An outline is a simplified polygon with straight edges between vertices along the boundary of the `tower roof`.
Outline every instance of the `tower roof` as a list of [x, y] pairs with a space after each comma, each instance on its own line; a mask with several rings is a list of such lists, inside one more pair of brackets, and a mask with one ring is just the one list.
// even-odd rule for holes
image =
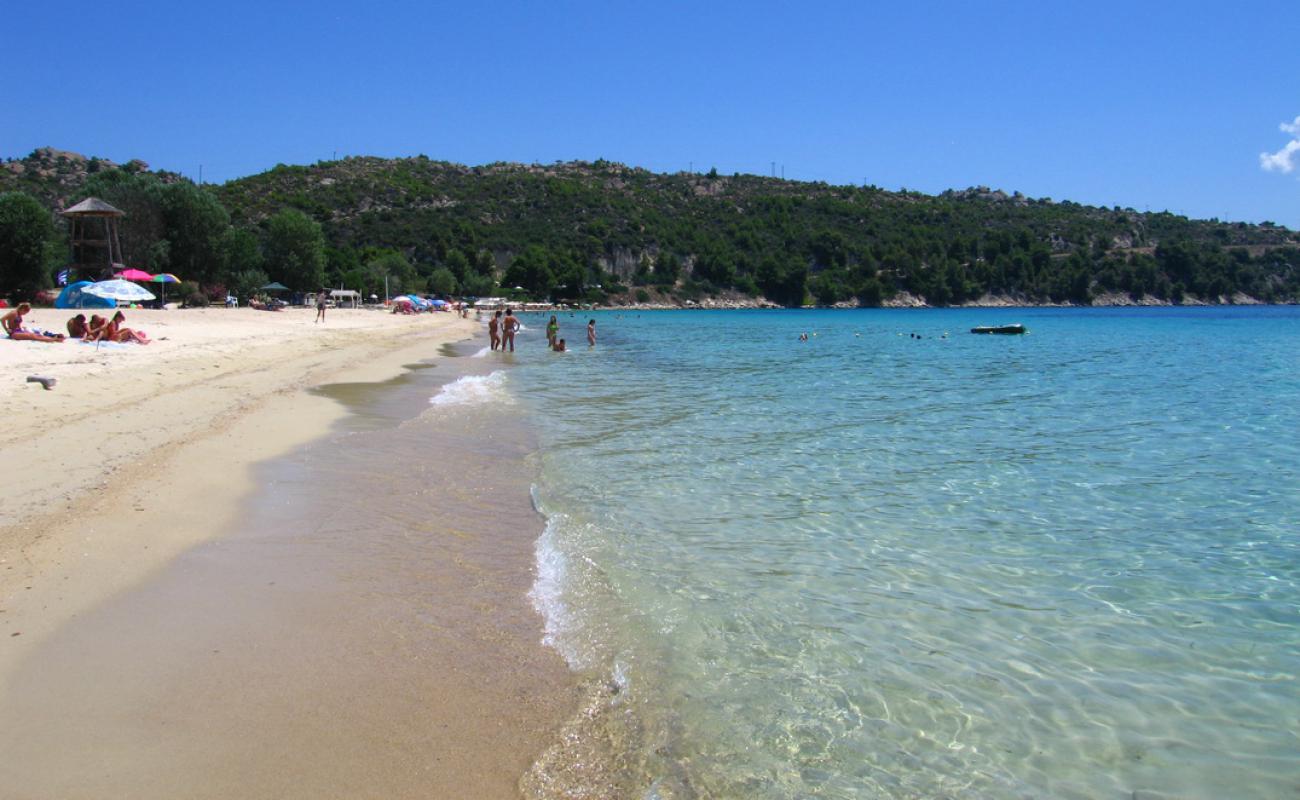
[[65, 216], [125, 216], [124, 212], [97, 198], [90, 197], [59, 213]]

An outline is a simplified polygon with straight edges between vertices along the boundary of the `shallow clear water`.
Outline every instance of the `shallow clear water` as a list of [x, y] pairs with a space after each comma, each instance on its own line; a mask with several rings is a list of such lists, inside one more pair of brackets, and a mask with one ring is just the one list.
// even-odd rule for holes
[[[645, 797], [1128, 797], [1273, 798], [1300, 792], [1300, 310], [1275, 308], [1141, 309], [601, 313], [561, 318], [561, 335], [576, 343], [593, 315], [602, 336], [597, 349], [548, 354], [533, 319], [505, 386], [537, 420], [544, 452], [536, 501], [550, 521], [538, 547], [539, 575], [533, 598], [547, 620], [547, 638], [574, 666], [617, 685], [602, 723], [607, 753]], [[971, 325], [1020, 321], [1031, 329], [1024, 337], [970, 336]]]

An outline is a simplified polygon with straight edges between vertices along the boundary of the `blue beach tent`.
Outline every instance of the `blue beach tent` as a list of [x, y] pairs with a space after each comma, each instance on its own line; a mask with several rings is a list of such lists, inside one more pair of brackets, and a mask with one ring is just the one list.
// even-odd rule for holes
[[114, 308], [116, 304], [113, 300], [85, 293], [84, 288], [94, 284], [90, 281], [80, 281], [66, 286], [55, 301], [55, 307], [60, 309], [81, 308]]

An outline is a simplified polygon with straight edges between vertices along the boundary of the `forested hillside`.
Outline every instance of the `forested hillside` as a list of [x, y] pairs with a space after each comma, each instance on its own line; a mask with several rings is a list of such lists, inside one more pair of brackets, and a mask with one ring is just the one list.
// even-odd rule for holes
[[180, 274], [213, 290], [248, 286], [266, 277], [308, 291], [321, 282], [376, 293], [401, 290], [475, 295], [504, 294], [599, 303], [760, 298], [782, 305], [1007, 302], [1294, 302], [1300, 298], [1300, 235], [1279, 226], [1191, 220], [1176, 215], [1091, 207], [978, 188], [935, 195], [791, 181], [749, 175], [659, 174], [608, 162], [468, 167], [419, 157], [406, 159], [353, 158], [307, 166], [286, 166], [217, 186], [198, 187], [173, 175], [151, 173], [139, 163], [86, 170], [78, 186], [43, 187], [31, 168], [0, 164], [0, 192], [19, 189], [52, 209], [94, 194], [126, 211], [123, 248], [132, 267]]

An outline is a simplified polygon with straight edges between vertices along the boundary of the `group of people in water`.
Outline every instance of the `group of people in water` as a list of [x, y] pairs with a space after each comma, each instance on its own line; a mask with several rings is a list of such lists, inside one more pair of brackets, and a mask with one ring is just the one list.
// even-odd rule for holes
[[10, 339], [19, 341], [62, 342], [70, 338], [91, 342], [112, 342], [148, 344], [150, 340], [144, 332], [124, 326], [125, 314], [118, 310], [110, 319], [93, 313], [88, 321], [85, 314], [78, 314], [67, 321], [67, 335], [25, 327], [23, 323], [24, 317], [31, 312], [31, 304], [24, 302], [0, 318], [0, 324]]
[[[513, 313], [512, 309], [508, 308], [503, 311], [497, 310], [489, 320], [488, 325], [491, 350], [505, 352], [508, 346], [510, 352], [514, 352], [515, 337], [521, 326], [518, 318]], [[551, 315], [546, 329], [548, 348], [555, 352], [563, 352], [567, 350], [566, 340], [559, 337], [559, 323], [556, 315]], [[587, 338], [589, 346], [594, 347], [596, 343], [596, 319], [591, 319], [587, 326]]]

